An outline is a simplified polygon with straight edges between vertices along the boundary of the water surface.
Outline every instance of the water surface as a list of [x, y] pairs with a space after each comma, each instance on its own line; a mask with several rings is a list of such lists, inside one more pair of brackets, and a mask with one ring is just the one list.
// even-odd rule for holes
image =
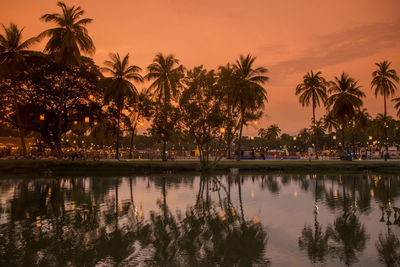
[[156, 175], [151, 176], [113, 177], [108, 178], [94, 177], [42, 177], [4, 178], [0, 180], [0, 266], [189, 266], [308, 266], [312, 265], [337, 266], [381, 266], [400, 263], [400, 217], [395, 208], [400, 206], [400, 176], [360, 175], [247, 175], [225, 176]]

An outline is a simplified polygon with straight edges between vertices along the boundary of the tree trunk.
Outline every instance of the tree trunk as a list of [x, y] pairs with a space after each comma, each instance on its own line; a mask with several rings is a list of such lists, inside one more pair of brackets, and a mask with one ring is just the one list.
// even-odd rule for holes
[[120, 134], [120, 122], [121, 112], [121, 108], [118, 108], [118, 113], [117, 124], [116, 135], [117, 133], [116, 140], [116, 152], [115, 159], [119, 159], [119, 150]]
[[55, 141], [56, 150], [58, 159], [61, 159], [63, 155], [62, 150], [61, 136], [62, 134], [62, 123], [63, 119], [62, 118], [64, 109], [65, 95], [65, 86], [66, 72], [66, 68], [64, 67], [62, 74], [62, 78], [60, 86], [60, 101], [59, 105], [60, 111], [59, 109], [57, 128], [57, 133]]
[[316, 134], [316, 124], [315, 113], [314, 98], [313, 100], [313, 137], [315, 144], [315, 149], [316, 159], [318, 159], [318, 152], [317, 150], [318, 146], [318, 142]]
[[137, 122], [135, 122], [134, 127], [132, 131], [130, 143], [130, 146], [129, 159], [132, 159], [133, 157], [133, 144], [135, 132], [136, 130]]
[[14, 104], [16, 116], [17, 123], [21, 140], [21, 143], [23, 152], [23, 156], [26, 157], [27, 155], [26, 151], [25, 136], [24, 130], [23, 128], [21, 119], [20, 114], [19, 108], [17, 102], [17, 98], [14, 91], [13, 96]]
[[162, 161], [166, 162], [167, 161], [166, 148], [166, 141], [164, 138], [162, 141], [163, 145], [162, 143]]
[[243, 123], [243, 117], [244, 113], [242, 113], [240, 121], [240, 126], [239, 137], [238, 144], [237, 159], [235, 160], [240, 161], [241, 157], [241, 141], [242, 137]]
[[346, 126], [342, 125], [342, 146], [343, 152], [345, 149], [345, 127]]
[[[386, 93], [384, 93], [384, 127], [385, 139], [385, 143], [386, 153], [388, 153], [388, 136], [387, 127], [388, 129], [387, 124], [387, 117], [386, 100]], [[386, 156], [385, 159], [386, 161]]]

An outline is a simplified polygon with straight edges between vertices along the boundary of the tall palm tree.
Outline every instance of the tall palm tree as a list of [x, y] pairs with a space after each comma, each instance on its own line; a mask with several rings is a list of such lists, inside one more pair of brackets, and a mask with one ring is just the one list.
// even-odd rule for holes
[[108, 104], [111, 100], [117, 106], [117, 125], [116, 148], [116, 159], [119, 159], [120, 124], [121, 114], [124, 108], [126, 98], [135, 98], [138, 96], [138, 92], [135, 86], [131, 81], [138, 82], [143, 82], [143, 77], [139, 73], [142, 69], [135, 65], [129, 65], [129, 53], [125, 55], [122, 59], [118, 53], [112, 53], [109, 55], [111, 60], [106, 60], [104, 63], [105, 67], [100, 68], [103, 72], [111, 74], [111, 77], [106, 77], [101, 80], [100, 83], [105, 89], [104, 99]]
[[25, 57], [33, 52], [27, 49], [39, 40], [36, 36], [23, 41], [22, 38], [22, 34], [23, 28], [19, 29], [13, 22], [7, 27], [2, 25], [5, 34], [0, 34], [0, 64], [2, 71], [2, 74], [4, 69], [4, 77], [10, 81], [10, 84], [15, 112], [17, 125], [19, 130], [23, 151], [23, 155], [26, 156], [26, 146], [24, 136], [24, 129], [22, 125], [18, 104], [17, 93], [21, 86], [17, 75], [27, 68]]
[[326, 102], [328, 109], [331, 109], [332, 114], [338, 121], [341, 125], [342, 129], [342, 138], [343, 148], [345, 148], [345, 130], [352, 119], [355, 116], [356, 110], [362, 107], [363, 103], [362, 98], [365, 97], [365, 93], [361, 91], [361, 86], [357, 85], [358, 81], [356, 81], [346, 73], [342, 73], [340, 77], [335, 77], [333, 81], [330, 82], [330, 87], [328, 91], [331, 95], [329, 97]]
[[[312, 70], [303, 76], [303, 82], [297, 85], [296, 90], [296, 95], [300, 95], [299, 100], [303, 107], [306, 106], [312, 105], [313, 116], [312, 121], [314, 139], [316, 135], [316, 128], [315, 130], [316, 124], [315, 110], [318, 105], [319, 108], [322, 100], [323, 105], [327, 98], [327, 88], [328, 84], [326, 80], [321, 76], [321, 72], [314, 73]], [[317, 153], [317, 139], [315, 148]]]
[[[179, 60], [175, 58], [172, 54], [165, 56], [161, 53], [157, 53], [153, 61], [147, 68], [148, 72], [144, 77], [149, 81], [153, 80], [149, 88], [152, 92], [152, 94], [158, 103], [161, 109], [163, 120], [163, 125], [166, 125], [168, 118], [168, 109], [171, 105], [171, 101], [176, 99], [179, 93], [181, 86], [181, 80], [183, 76], [183, 66], [179, 64]], [[163, 127], [161, 138], [163, 143], [162, 152], [162, 160], [167, 162], [166, 151], [167, 136], [165, 127]]]
[[399, 77], [395, 69], [390, 69], [391, 62], [385, 61], [378, 63], [374, 64], [379, 68], [373, 72], [372, 75], [373, 78], [371, 82], [371, 89], [375, 88], [375, 94], [377, 98], [378, 94], [382, 95], [384, 99], [384, 124], [386, 152], [388, 149], [388, 137], [386, 119], [387, 114], [386, 105], [386, 99], [395, 94], [397, 88], [395, 83], [399, 83]]
[[55, 28], [48, 29], [42, 32], [39, 36], [40, 38], [49, 37], [49, 39], [45, 47], [44, 51], [53, 55], [62, 68], [62, 77], [60, 85], [60, 108], [58, 116], [57, 132], [56, 145], [58, 157], [62, 157], [61, 145], [62, 123], [63, 117], [67, 116], [63, 108], [65, 97], [65, 82], [67, 74], [67, 68], [81, 64], [81, 52], [91, 54], [95, 52], [95, 47], [91, 38], [88, 34], [86, 27], [86, 25], [92, 22], [92, 18], [83, 18], [85, 11], [79, 6], [68, 7], [64, 2], [58, 2], [57, 6], [61, 8], [61, 13], [52, 13], [43, 15], [41, 19], [46, 22], [51, 22], [56, 24]]
[[264, 74], [268, 71], [265, 67], [258, 67], [254, 68], [254, 62], [256, 58], [248, 54], [245, 58], [242, 54], [233, 66], [241, 81], [241, 85], [237, 92], [239, 96], [239, 107], [240, 111], [239, 130], [238, 150], [237, 159], [240, 162], [241, 154], [241, 144], [243, 125], [247, 122], [249, 115], [253, 117], [257, 111], [261, 116], [262, 112], [258, 112], [264, 108], [264, 103], [268, 101], [267, 96], [267, 91], [263, 86], [270, 78]]

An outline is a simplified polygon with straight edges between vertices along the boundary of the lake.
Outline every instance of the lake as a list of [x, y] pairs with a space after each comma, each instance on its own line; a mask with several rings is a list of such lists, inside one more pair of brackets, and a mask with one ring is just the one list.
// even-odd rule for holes
[[400, 176], [386, 176], [365, 173], [361, 175], [289, 175], [285, 174], [257, 175], [202, 175], [183, 174], [137, 175], [129, 177], [36, 177], [30, 176], [0, 178], [0, 266], [205, 266], [344, 266], [387, 266], [400, 264], [400, 216], [396, 207], [400, 207]]

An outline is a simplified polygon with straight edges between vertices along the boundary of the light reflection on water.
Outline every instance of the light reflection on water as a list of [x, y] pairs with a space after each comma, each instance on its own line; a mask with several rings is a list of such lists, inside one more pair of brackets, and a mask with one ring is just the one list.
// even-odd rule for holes
[[400, 250], [400, 216], [395, 208], [400, 207], [400, 176], [356, 175], [276, 175], [204, 176], [161, 175], [114, 178], [84, 177], [69, 178], [15, 179], [0, 179], [0, 266], [27, 265], [74, 266], [161, 266], [252, 266], [303, 266], [318, 265], [339, 266], [343, 265], [368, 266], [399, 264]]

